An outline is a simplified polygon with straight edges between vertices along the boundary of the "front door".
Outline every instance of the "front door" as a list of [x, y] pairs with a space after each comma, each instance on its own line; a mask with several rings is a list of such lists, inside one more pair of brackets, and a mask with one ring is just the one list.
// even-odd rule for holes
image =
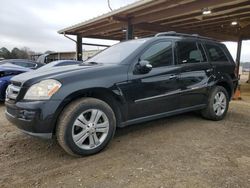
[[128, 74], [128, 82], [124, 88], [123, 86], [123, 92], [128, 102], [128, 120], [159, 114], [165, 113], [179, 108], [179, 98], [178, 100], [179, 92], [179, 81], [178, 79], [180, 71], [180, 66], [174, 65], [173, 56], [173, 46], [172, 41], [163, 40], [156, 42], [142, 52], [138, 60], [147, 60], [151, 64], [153, 68], [149, 73], [145, 74], [139, 74], [134, 72], [135, 65]]

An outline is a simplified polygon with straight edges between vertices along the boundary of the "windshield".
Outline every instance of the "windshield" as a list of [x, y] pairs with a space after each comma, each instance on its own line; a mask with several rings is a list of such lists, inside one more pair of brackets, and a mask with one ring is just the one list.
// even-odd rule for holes
[[145, 39], [140, 39], [136, 40], [133, 40], [116, 44], [99, 53], [93, 57], [84, 62], [85, 63], [89, 63], [93, 62], [97, 63], [118, 64], [130, 55], [139, 47], [145, 42], [148, 41]]

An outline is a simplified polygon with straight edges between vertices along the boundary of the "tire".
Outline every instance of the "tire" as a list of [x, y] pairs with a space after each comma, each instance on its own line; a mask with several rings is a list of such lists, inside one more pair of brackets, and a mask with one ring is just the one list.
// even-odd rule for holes
[[105, 148], [114, 136], [116, 128], [116, 119], [113, 111], [109, 105], [103, 101], [93, 98], [83, 98], [72, 102], [67, 106], [65, 108], [61, 114], [57, 124], [56, 133], [57, 139], [59, 144], [65, 151], [71, 155], [76, 156], [84, 156], [96, 154]]
[[[229, 97], [228, 93], [224, 87], [220, 86], [217, 86], [213, 88], [210, 93], [207, 106], [204, 110], [201, 111], [202, 116], [207, 119], [217, 121], [221, 120], [225, 117], [228, 110], [229, 102]], [[224, 99], [220, 102], [222, 103], [218, 102], [222, 99]], [[220, 108], [221, 110], [221, 111], [219, 110]]]

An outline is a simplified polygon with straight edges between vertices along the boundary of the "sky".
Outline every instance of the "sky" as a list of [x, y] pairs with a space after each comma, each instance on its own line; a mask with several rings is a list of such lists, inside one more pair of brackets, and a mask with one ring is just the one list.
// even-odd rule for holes
[[[0, 47], [6, 47], [10, 50], [14, 47], [27, 47], [36, 52], [44, 52], [48, 50], [55, 51], [75, 51], [75, 43], [66, 38], [62, 35], [58, 34], [57, 31], [64, 28], [106, 13], [110, 11], [108, 7], [107, 0], [0, 0]], [[243, 42], [242, 53], [242, 61], [246, 61], [250, 62], [250, 41]], [[136, 1], [138, 0], [110, 0], [112, 9], [116, 9]], [[226, 44], [233, 57], [235, 58], [237, 46], [236, 43], [228, 42]], [[105, 44], [114, 44], [116, 41], [97, 40], [83, 39], [83, 42], [97, 42]]]

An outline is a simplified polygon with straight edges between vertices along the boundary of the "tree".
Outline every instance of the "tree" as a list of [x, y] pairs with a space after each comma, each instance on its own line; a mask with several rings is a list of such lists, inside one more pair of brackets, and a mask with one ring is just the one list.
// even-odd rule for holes
[[11, 54], [9, 50], [7, 48], [3, 47], [0, 49], [0, 56], [6, 59], [7, 59], [11, 58]]
[[32, 51], [28, 48], [26, 47], [24, 47], [20, 49], [16, 47], [11, 50], [11, 53], [7, 48], [3, 47], [1, 48], [0, 49], [0, 57], [4, 58], [5, 59], [28, 59], [33, 55], [36, 53]]
[[24, 50], [21, 50], [17, 48], [13, 48], [11, 52], [11, 57], [15, 59], [28, 59], [28, 52]]

